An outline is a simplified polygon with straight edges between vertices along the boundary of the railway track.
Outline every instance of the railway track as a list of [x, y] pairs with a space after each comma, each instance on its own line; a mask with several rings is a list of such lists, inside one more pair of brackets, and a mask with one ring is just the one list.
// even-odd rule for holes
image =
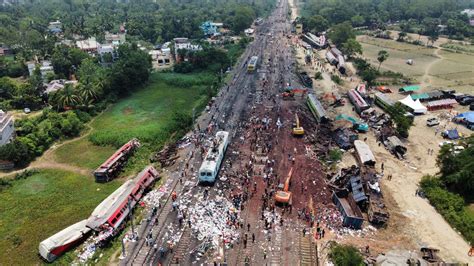
[[[150, 222], [142, 232], [143, 235], [139, 240], [138, 244], [133, 250], [130, 259], [120, 265], [143, 265], [147, 263], [150, 254], [153, 250], [153, 247], [146, 245], [146, 242], [143, 236], [148, 234], [151, 230], [153, 238], [155, 244], [158, 238], [166, 224], [168, 216], [172, 209], [171, 200], [171, 196], [174, 191], [179, 193], [183, 186], [178, 186], [180, 183], [178, 178], [174, 177], [174, 179], [170, 193], [167, 196], [165, 202], [163, 206], [158, 212], [156, 218], [157, 218], [157, 222], [151, 226]], [[183, 161], [179, 168], [182, 170], [177, 172], [180, 174], [184, 169], [185, 164]], [[187, 157], [188, 162], [191, 158]]]
[[191, 243], [191, 230], [190, 228], [186, 226], [183, 232], [180, 237], [179, 242], [175, 249], [173, 253], [173, 256], [170, 262], [170, 265], [180, 265], [181, 262], [185, 259], [187, 251]]
[[316, 243], [312, 241], [311, 236], [301, 236], [299, 239], [299, 259], [300, 257], [299, 265], [304, 266], [316, 266], [318, 265], [317, 260], [317, 250]]

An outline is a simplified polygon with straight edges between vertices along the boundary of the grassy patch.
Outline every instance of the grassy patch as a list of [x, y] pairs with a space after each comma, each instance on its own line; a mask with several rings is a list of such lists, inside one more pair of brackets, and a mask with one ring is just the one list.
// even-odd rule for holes
[[76, 141], [71, 142], [62, 146], [55, 151], [54, 156], [56, 161], [62, 163], [71, 164], [76, 166], [83, 167], [88, 169], [93, 170], [102, 162], [106, 160], [116, 149], [110, 146], [96, 146], [91, 143], [87, 138], [83, 138]]
[[0, 265], [33, 265], [41, 262], [37, 254], [39, 243], [43, 240], [70, 225], [88, 217], [96, 205], [116, 189], [120, 184], [122, 180], [116, 180], [106, 184], [98, 184], [90, 177], [85, 177], [69, 172], [58, 170], [42, 170], [27, 178], [13, 181], [10, 186], [0, 192], [0, 249], [3, 253], [0, 257]]
[[92, 133], [86, 138], [66, 144], [57, 149], [55, 156], [58, 161], [90, 169], [94, 169], [113, 153], [115, 149], [132, 138], [138, 138], [144, 144], [130, 161], [125, 174], [136, 172], [147, 164], [151, 153], [159, 149], [174, 133], [168, 129], [172, 128], [175, 113], [180, 112], [191, 115], [194, 107], [197, 115], [207, 102], [207, 95], [208, 89], [213, 80], [211, 75], [204, 73], [187, 74], [165, 73], [154, 73], [147, 86], [115, 104], [91, 123]]

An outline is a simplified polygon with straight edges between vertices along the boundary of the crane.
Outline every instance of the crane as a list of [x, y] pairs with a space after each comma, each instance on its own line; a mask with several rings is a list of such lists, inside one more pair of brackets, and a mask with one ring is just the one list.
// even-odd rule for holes
[[304, 135], [304, 130], [302, 126], [300, 124], [299, 118], [297, 114], [295, 114], [295, 120], [296, 124], [294, 126], [292, 131], [293, 135], [297, 136], [302, 135]]
[[[289, 188], [293, 172], [293, 168], [291, 168], [283, 186], [283, 190], [276, 191], [275, 198], [276, 203], [289, 204], [291, 204], [291, 199], [292, 195], [290, 190], [289, 192]], [[279, 187], [281, 188], [281, 184]]]

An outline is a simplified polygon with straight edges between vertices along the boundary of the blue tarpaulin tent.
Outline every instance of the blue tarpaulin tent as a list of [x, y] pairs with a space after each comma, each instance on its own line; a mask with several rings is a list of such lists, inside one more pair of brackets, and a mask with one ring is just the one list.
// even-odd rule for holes
[[447, 138], [452, 140], [457, 139], [459, 138], [459, 134], [457, 130], [458, 129], [450, 129], [452, 130], [447, 130], [443, 133], [443, 137], [444, 136]]
[[456, 118], [459, 118], [464, 120], [468, 122], [469, 123], [474, 123], [474, 111], [472, 111], [468, 112], [462, 113], [456, 116]]

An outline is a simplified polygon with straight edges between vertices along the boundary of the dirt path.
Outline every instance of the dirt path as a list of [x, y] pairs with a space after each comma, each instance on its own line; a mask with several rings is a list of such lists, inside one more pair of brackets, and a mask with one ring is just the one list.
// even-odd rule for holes
[[13, 171], [7, 172], [0, 172], [0, 178], [11, 175], [20, 173], [26, 170], [37, 169], [59, 169], [72, 172], [83, 175], [87, 175], [91, 174], [91, 170], [75, 166], [69, 164], [59, 163], [55, 160], [54, 155], [54, 151], [60, 147], [69, 143], [73, 142], [78, 141], [90, 135], [93, 129], [91, 125], [93, 121], [94, 121], [104, 113], [109, 108], [107, 108], [94, 118], [85, 125], [86, 129], [80, 136], [72, 139], [66, 140], [62, 142], [53, 144], [48, 150], [44, 152], [42, 156], [38, 157], [35, 161], [31, 162], [29, 166], [25, 168]]
[[433, 66], [437, 63], [438, 63], [444, 59], [442, 55], [441, 55], [438, 53], [442, 50], [441, 49], [440, 47], [435, 47], [433, 54], [437, 59], [431, 62], [426, 66], [425, 71], [423, 75], [420, 79], [420, 83], [423, 88], [431, 87], [432, 82], [431, 81], [430, 76], [430, 72]]
[[[436, 155], [439, 150], [438, 143], [443, 140], [434, 134], [434, 129], [427, 129], [424, 123], [424, 117], [417, 117], [415, 121], [416, 125], [411, 129], [408, 145], [408, 153], [406, 161], [401, 161], [397, 159], [381, 146], [376, 143], [374, 135], [368, 138], [368, 144], [374, 152], [379, 165], [384, 161], [385, 173], [390, 173], [394, 176], [390, 182], [383, 178], [383, 185], [388, 189], [398, 206], [399, 214], [408, 218], [410, 228], [411, 236], [418, 246], [432, 246], [440, 249], [440, 255], [448, 262], [467, 262], [474, 263], [474, 259], [467, 256], [469, 245], [444, 219], [430, 204], [428, 200], [415, 196], [415, 193], [418, 188], [418, 184], [422, 177], [428, 174], [432, 175], [438, 173], [438, 168], [436, 165]], [[434, 149], [433, 155], [428, 155], [428, 148]]]

